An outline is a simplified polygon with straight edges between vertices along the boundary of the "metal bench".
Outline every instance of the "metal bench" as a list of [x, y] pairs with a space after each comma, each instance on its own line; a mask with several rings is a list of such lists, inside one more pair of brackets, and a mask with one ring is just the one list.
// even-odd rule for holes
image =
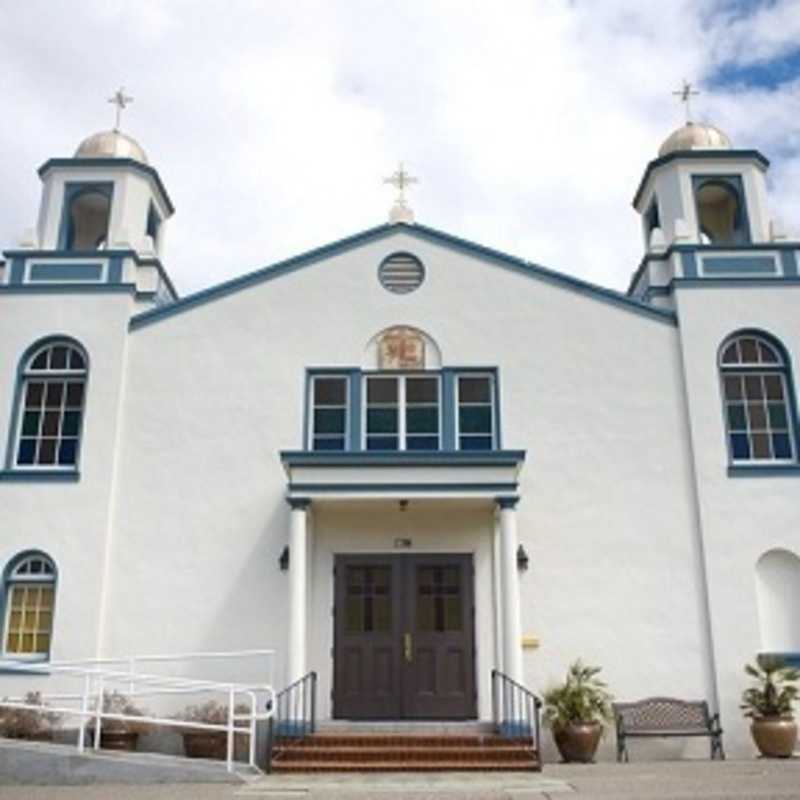
[[710, 715], [707, 701], [686, 701], [674, 698], [654, 697], [634, 702], [616, 703], [612, 704], [616, 728], [617, 746], [617, 762], [629, 761], [627, 739], [634, 737], [655, 737], [660, 738], [705, 736], [711, 738], [711, 759], [725, 759], [722, 741], [722, 731], [718, 714]]

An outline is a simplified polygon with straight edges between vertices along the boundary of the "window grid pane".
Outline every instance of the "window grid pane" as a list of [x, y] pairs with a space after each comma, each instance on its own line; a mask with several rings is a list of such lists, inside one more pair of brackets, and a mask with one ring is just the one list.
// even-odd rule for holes
[[458, 376], [458, 408], [457, 412], [458, 430], [458, 445], [460, 450], [491, 450], [494, 445], [494, 416], [492, 382], [491, 376]]
[[781, 372], [735, 371], [725, 366], [725, 357], [736, 347], [736, 363], [751, 363], [768, 362], [775, 357], [773, 349], [752, 338], [730, 343], [723, 357], [723, 376], [722, 384], [725, 407], [725, 419], [728, 431], [731, 454], [734, 461], [761, 461], [790, 460], [794, 458], [793, 439], [786, 397], [785, 374]]
[[27, 363], [21, 389], [22, 401], [18, 425], [16, 465], [30, 467], [71, 468], [76, 467], [84, 403], [86, 363], [84, 357], [77, 349], [66, 343], [58, 343], [37, 351]]
[[365, 428], [366, 432], [366, 450], [400, 450], [400, 394], [399, 377], [381, 377], [367, 377], [366, 392], [367, 399]]
[[347, 429], [348, 401], [347, 377], [334, 377], [314, 377], [312, 384], [312, 412], [311, 416], [312, 434], [312, 450], [346, 451]]
[[46, 583], [11, 584], [5, 646], [6, 653], [17, 655], [48, 655], [52, 628], [54, 593], [52, 584]]

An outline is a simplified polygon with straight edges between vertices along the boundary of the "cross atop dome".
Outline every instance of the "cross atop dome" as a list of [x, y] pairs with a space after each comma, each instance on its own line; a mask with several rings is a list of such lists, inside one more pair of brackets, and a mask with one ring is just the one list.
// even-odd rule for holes
[[397, 170], [390, 176], [384, 179], [383, 183], [393, 185], [397, 190], [397, 196], [394, 204], [390, 210], [389, 215], [390, 222], [395, 223], [399, 222], [410, 223], [414, 223], [414, 215], [412, 209], [408, 206], [405, 194], [406, 189], [412, 185], [418, 183], [418, 179], [407, 172], [402, 161], [401, 161]]
[[684, 105], [687, 124], [691, 122], [691, 112], [690, 105], [691, 97], [700, 95], [700, 92], [694, 88], [692, 84], [684, 78], [680, 89], [672, 92], [673, 96], [677, 96]]
[[114, 129], [114, 131], [120, 131], [121, 115], [124, 110], [130, 103], [134, 102], [134, 98], [125, 94], [125, 87], [121, 87], [106, 101], [116, 106], [116, 119]]

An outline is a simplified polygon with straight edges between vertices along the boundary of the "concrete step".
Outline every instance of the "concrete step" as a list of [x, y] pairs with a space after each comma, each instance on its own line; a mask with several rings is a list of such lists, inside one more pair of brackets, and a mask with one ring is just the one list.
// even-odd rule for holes
[[373, 734], [357, 733], [327, 734], [314, 734], [301, 740], [282, 739], [278, 742], [274, 752], [272, 770], [277, 773], [300, 772], [404, 771], [533, 770], [540, 770], [540, 760], [531, 740], [510, 739], [494, 734], [466, 735], [397, 734], [391, 733]]

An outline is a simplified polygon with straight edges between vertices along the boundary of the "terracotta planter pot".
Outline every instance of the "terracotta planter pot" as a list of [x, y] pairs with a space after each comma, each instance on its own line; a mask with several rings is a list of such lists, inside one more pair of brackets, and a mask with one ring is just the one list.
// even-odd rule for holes
[[[224, 733], [211, 731], [211, 732], [198, 731], [190, 732], [185, 731], [182, 735], [186, 757], [221, 760], [225, 760], [227, 756], [227, 735]], [[237, 734], [234, 738], [234, 757], [236, 761], [246, 760], [246, 737]]]
[[754, 740], [761, 754], [766, 757], [777, 758], [788, 758], [792, 756], [798, 735], [797, 725], [792, 717], [765, 717], [754, 719], [751, 725], [751, 732]]
[[139, 732], [135, 732], [126, 730], [101, 730], [100, 745], [102, 749], [117, 751], [136, 751], [139, 737]]
[[596, 721], [587, 723], [570, 723], [563, 727], [552, 730], [554, 739], [560, 754], [565, 762], [591, 763], [597, 750], [602, 732], [602, 725]]

